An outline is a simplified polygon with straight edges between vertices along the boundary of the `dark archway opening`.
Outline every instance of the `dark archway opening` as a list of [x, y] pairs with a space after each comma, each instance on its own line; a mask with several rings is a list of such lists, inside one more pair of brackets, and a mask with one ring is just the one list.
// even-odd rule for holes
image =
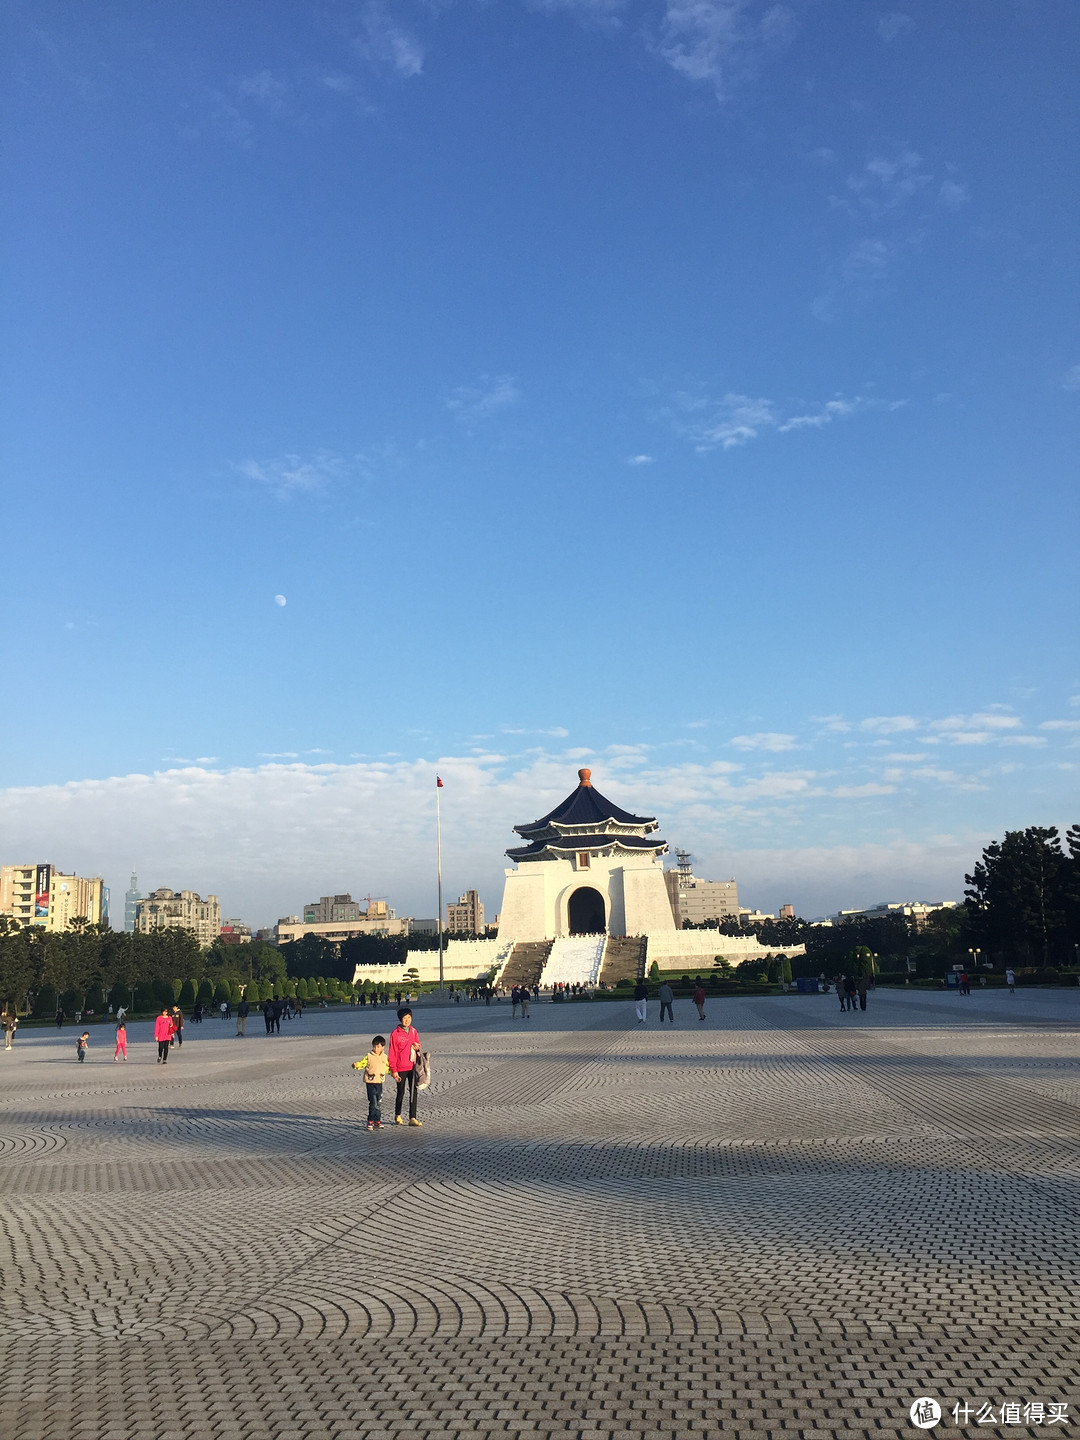
[[599, 934], [606, 932], [606, 916], [604, 900], [601, 894], [593, 887], [580, 887], [570, 897], [568, 909], [569, 932], [573, 935]]

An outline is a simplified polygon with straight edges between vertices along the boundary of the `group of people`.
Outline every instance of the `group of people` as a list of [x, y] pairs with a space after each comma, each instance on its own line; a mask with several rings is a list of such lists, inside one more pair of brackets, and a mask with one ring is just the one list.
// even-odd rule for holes
[[[665, 1017], [674, 1025], [673, 1002], [675, 997], [673, 989], [666, 980], [658, 986], [657, 997], [660, 1003], [660, 1023], [664, 1023]], [[646, 981], [639, 980], [634, 989], [636, 1023], [641, 1024], [647, 1023], [647, 1010], [649, 994], [649, 987]], [[699, 1022], [705, 1021], [706, 993], [702, 979], [698, 976], [695, 980], [691, 998], [698, 1012]]]
[[533, 993], [528, 986], [515, 984], [511, 990], [512, 1018], [516, 1018], [520, 1015], [521, 1019], [529, 1019], [531, 1002], [533, 998]]
[[869, 981], [864, 973], [858, 977], [847, 975], [836, 975], [834, 982], [842, 1011], [866, 1010]]
[[397, 1012], [399, 1023], [391, 1033], [388, 1044], [386, 1037], [379, 1035], [373, 1037], [370, 1050], [363, 1060], [354, 1062], [353, 1068], [364, 1073], [368, 1105], [367, 1130], [382, 1130], [382, 1109], [383, 1085], [388, 1073], [396, 1084], [394, 1123], [400, 1125], [405, 1123], [402, 1116], [406, 1094], [408, 1098], [408, 1126], [420, 1128], [422, 1124], [417, 1115], [419, 1089], [425, 1088], [429, 1080], [430, 1070], [418, 1033], [413, 1025], [411, 1009], [403, 1005]]

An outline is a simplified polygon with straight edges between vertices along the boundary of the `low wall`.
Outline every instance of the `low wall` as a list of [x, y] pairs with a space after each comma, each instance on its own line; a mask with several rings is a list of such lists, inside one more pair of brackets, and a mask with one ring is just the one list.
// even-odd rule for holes
[[713, 930], [681, 930], [666, 934], [651, 936], [647, 940], [646, 968], [657, 962], [660, 969], [676, 969], [683, 965], [711, 965], [716, 956], [722, 956], [734, 964], [748, 959], [780, 954], [793, 956], [805, 954], [805, 946], [763, 946], [755, 936], [729, 936]]
[[[460, 982], [474, 979], [486, 974], [496, 965], [501, 943], [496, 939], [448, 941], [444, 948], [443, 976], [446, 981]], [[416, 969], [420, 981], [437, 981], [439, 977], [439, 956], [437, 950], [409, 950], [402, 965], [356, 966], [353, 979], [354, 985], [368, 979], [374, 984], [404, 985], [407, 970]]]

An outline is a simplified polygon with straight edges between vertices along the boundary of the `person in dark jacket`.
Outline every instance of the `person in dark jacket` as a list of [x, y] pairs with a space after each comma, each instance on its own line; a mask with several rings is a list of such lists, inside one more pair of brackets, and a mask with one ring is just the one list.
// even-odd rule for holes
[[264, 1018], [266, 1034], [273, 1034], [273, 1000], [267, 999], [261, 1007]]
[[648, 986], [645, 982], [639, 980], [634, 989], [635, 1010], [637, 1023], [646, 1023], [647, 1015]]
[[237, 1007], [236, 1016], [237, 1022], [236, 1037], [242, 1037], [246, 1035], [246, 1021], [247, 1017], [250, 1012], [250, 1006], [246, 997], [242, 997]]

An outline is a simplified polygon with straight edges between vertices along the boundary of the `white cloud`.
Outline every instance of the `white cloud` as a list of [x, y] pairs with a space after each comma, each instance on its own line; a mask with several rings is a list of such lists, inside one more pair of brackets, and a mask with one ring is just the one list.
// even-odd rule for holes
[[919, 722], [911, 716], [904, 715], [870, 717], [860, 722], [859, 726], [861, 730], [883, 735], [899, 733], [913, 730], [918, 728]]
[[457, 387], [446, 399], [446, 405], [458, 422], [466, 429], [470, 429], [516, 404], [521, 398], [521, 392], [513, 376], [506, 375], [494, 377], [483, 375], [477, 385]]
[[959, 209], [971, 199], [968, 187], [951, 179], [947, 178], [941, 182], [938, 193], [939, 200], [950, 209]]
[[500, 733], [510, 735], [532, 735], [547, 736], [557, 738], [567, 738], [570, 732], [564, 727], [542, 728], [518, 728], [505, 726], [500, 728]]
[[270, 760], [283, 759], [295, 759], [299, 758], [299, 752], [258, 752], [258, 758]]
[[838, 395], [824, 402], [799, 401], [787, 406], [767, 398], [729, 392], [716, 400], [701, 391], [680, 391], [674, 396], [672, 404], [658, 413], [670, 422], [677, 433], [690, 440], [700, 454], [719, 449], [727, 450], [744, 445], [765, 432], [787, 433], [807, 429], [820, 429], [836, 420], [845, 419], [862, 411], [873, 410], [894, 411], [905, 405], [906, 401]]
[[1041, 747], [1047, 743], [1045, 737], [1029, 735], [1008, 735], [999, 737], [999, 743], [1005, 745], [1031, 747]]
[[279, 109], [288, 91], [288, 84], [269, 70], [265, 69], [238, 81], [238, 92], [245, 97], [260, 101], [272, 109]]
[[904, 33], [914, 28], [914, 21], [909, 15], [899, 12], [891, 12], [879, 18], [878, 27], [878, 34], [887, 42], [891, 42]]
[[1069, 391], [1080, 392], [1080, 364], [1071, 367], [1066, 373], [1063, 379], [1062, 384], [1063, 388]]
[[321, 491], [345, 477], [349, 472], [349, 464], [342, 456], [321, 449], [308, 458], [292, 452], [272, 459], [257, 460], [248, 458], [236, 467], [246, 478], [264, 486], [281, 499]]
[[639, 454], [627, 458], [627, 464], [634, 467], [650, 465], [654, 462], [654, 456], [647, 454]]
[[878, 154], [871, 157], [860, 171], [849, 174], [846, 182], [848, 203], [877, 221], [890, 212], [902, 208], [915, 196], [932, 183], [933, 177], [926, 169], [921, 156], [913, 150], [903, 150], [893, 155]]
[[[441, 773], [447, 887], [478, 887], [494, 913], [501, 901], [505, 847], [515, 843], [512, 826], [545, 813], [574, 787], [578, 764], [591, 764], [599, 790], [635, 813], [657, 815], [665, 838], [693, 850], [702, 860], [697, 872], [711, 878], [736, 873], [745, 901], [770, 875], [805, 914], [881, 898], [954, 893], [989, 836], [767, 850], [773, 836], [788, 836], [817, 806], [877, 797], [884, 805], [892, 788], [908, 790], [890, 777], [840, 777], [831, 792], [813, 769], [752, 773], [734, 761], [660, 763], [654, 750], [618, 745], [605, 757], [580, 748], [529, 751], [512, 757], [487, 752], [408, 759], [394, 753], [349, 763], [295, 760], [290, 753], [249, 768], [210, 769], [210, 756], [197, 763], [172, 757], [162, 772], [0, 790], [0, 825], [11, 853], [46, 854], [82, 874], [102, 874], [119, 894], [134, 859], [146, 889], [162, 884], [218, 894], [226, 912], [263, 924], [320, 894], [347, 890], [391, 895], [399, 913], [428, 914], [433, 890], [434, 776]], [[927, 766], [917, 778], [952, 788], [979, 788], [960, 774]]]
[[690, 81], [710, 84], [719, 98], [723, 98], [735, 84], [752, 74], [761, 55], [788, 42], [796, 29], [794, 14], [786, 5], [774, 4], [762, 7], [747, 0], [666, 0], [657, 47], [659, 53], [669, 65]]
[[1040, 723], [1039, 727], [1041, 730], [1054, 731], [1075, 731], [1080, 730], [1080, 720], [1049, 720]]
[[359, 14], [360, 28], [354, 42], [357, 52], [374, 68], [390, 71], [404, 78], [410, 78], [422, 74], [424, 55], [423, 47], [415, 37], [390, 18], [387, 6], [378, 0], [370, 0], [362, 6]]
[[957, 745], [982, 745], [1001, 739], [1001, 732], [1022, 728], [1022, 723], [1019, 718], [1006, 712], [1001, 708], [995, 707], [990, 709], [966, 715], [956, 714], [931, 722], [930, 728], [940, 740]]
[[986, 786], [970, 776], [962, 775], [955, 771], [933, 767], [922, 767], [911, 772], [912, 778], [927, 780], [933, 780], [945, 785], [954, 786], [963, 790], [974, 791], [986, 790]]
[[735, 736], [729, 743], [738, 749], [775, 752], [788, 751], [796, 748], [796, 736], [778, 732], [760, 732], [753, 734]]

